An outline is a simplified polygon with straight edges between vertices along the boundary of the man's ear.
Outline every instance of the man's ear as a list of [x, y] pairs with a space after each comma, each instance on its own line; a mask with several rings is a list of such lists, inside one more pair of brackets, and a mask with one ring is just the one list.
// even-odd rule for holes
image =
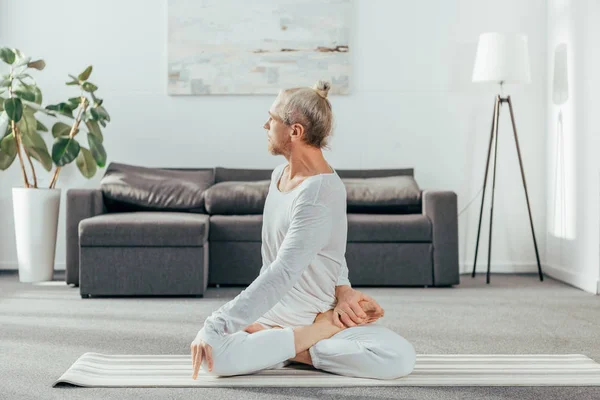
[[304, 128], [301, 124], [297, 123], [296, 123], [291, 126], [293, 130], [292, 136], [298, 136], [296, 137], [300, 138], [303, 136], [304, 132]]

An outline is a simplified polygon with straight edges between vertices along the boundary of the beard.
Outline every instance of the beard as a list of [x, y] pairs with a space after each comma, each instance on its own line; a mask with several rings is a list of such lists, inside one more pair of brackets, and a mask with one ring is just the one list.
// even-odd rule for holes
[[274, 143], [272, 140], [268, 140], [268, 148], [269, 152], [273, 155], [285, 155], [289, 153], [290, 143], [286, 143], [282, 144], [278, 143]]

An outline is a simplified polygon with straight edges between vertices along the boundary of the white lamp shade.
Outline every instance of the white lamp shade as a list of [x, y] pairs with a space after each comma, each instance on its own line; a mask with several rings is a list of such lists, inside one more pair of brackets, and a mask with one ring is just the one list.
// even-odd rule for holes
[[516, 83], [530, 83], [530, 71], [527, 38], [527, 36], [520, 34], [509, 34], [492, 32], [481, 34], [479, 39], [472, 79], [475, 82]]

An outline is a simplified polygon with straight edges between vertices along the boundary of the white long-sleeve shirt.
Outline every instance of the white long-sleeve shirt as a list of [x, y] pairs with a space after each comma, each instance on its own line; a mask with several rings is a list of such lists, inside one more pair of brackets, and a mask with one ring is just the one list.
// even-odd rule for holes
[[287, 163], [280, 165], [274, 169], [263, 213], [262, 240], [261, 252], [263, 263], [259, 276], [240, 294], [211, 314], [204, 323], [205, 341], [211, 345], [211, 337], [234, 333], [257, 321], [267, 324], [293, 327], [311, 325], [317, 313], [326, 311], [335, 307], [335, 286], [340, 285], [350, 285], [345, 257], [347, 233], [346, 198], [345, 186], [336, 172], [310, 176], [289, 192], [280, 192], [278, 183]]

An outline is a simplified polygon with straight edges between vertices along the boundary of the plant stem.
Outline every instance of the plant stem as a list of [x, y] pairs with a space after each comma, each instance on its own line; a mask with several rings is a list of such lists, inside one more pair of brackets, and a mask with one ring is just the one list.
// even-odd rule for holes
[[[88, 104], [85, 100], [86, 100], [83, 96], [81, 102], [81, 107], [80, 107], [75, 121], [73, 125], [69, 134], [69, 138], [72, 139], [74, 136], [78, 128], [81, 121], [81, 117], [82, 113], [86, 111]], [[55, 188], [55, 187], [61, 168], [60, 166], [57, 166], [53, 175], [49, 188], [51, 189]]]
[[24, 146], [24, 152], [29, 162], [33, 177], [34, 181], [34, 188], [38, 188], [37, 179], [37, 177], [35, 171], [34, 166], [32, 162], [31, 158], [26, 148]]
[[51, 189], [53, 189], [55, 186], [61, 167], [57, 166], [54, 173], [51, 181], [49, 187]]
[[[24, 180], [25, 187], [28, 188], [31, 186], [29, 182], [22, 157], [21, 151], [21, 147], [20, 136], [15, 122], [11, 120], [11, 126], [15, 140], [18, 155]], [[10, 72], [11, 79], [9, 87], [8, 85], [9, 98], [13, 98], [12, 84], [14, 79], [12, 75], [13, 71], [11, 67], [11, 74]]]
[[11, 125], [13, 133], [15, 136], [15, 140], [17, 148], [17, 155], [18, 155], [21, 166], [21, 168], [23, 175], [25, 186], [27, 188], [31, 187], [30, 183], [29, 182], [24, 163], [22, 158], [21, 149], [20, 135], [19, 134], [16, 127], [16, 123], [13, 121], [11, 121]]
[[[21, 139], [22, 133], [21, 135], [20, 129], [18, 129], [18, 133], [20, 145], [21, 145], [29, 163], [32, 173], [34, 182], [33, 187], [34, 188], [38, 188], [37, 179], [37, 178], [33, 164], [29, 153], [23, 144]], [[16, 124], [15, 123], [15, 128], [17, 128]]]

